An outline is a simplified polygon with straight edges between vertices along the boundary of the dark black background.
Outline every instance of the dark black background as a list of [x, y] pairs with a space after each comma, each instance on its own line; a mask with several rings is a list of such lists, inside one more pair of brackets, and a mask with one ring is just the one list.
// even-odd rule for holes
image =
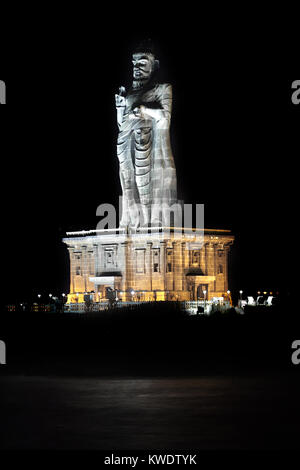
[[130, 20], [129, 10], [120, 14], [109, 20], [104, 16], [90, 21], [58, 23], [46, 27], [41, 21], [15, 40], [13, 31], [6, 39], [9, 46], [2, 61], [1, 78], [7, 82], [7, 106], [1, 110], [2, 211], [2, 228], [5, 283], [2, 299], [23, 301], [40, 294], [68, 292], [68, 256], [61, 240], [67, 230], [94, 229], [97, 223], [96, 207], [103, 202], [117, 204], [121, 192], [115, 150], [117, 131], [114, 103], [114, 94], [120, 85], [129, 85], [131, 70], [130, 53], [135, 44], [145, 37], [153, 38], [161, 65], [160, 80], [173, 83], [172, 143], [177, 172], [179, 198], [188, 203], [205, 203], [205, 227], [231, 229], [237, 239], [231, 255], [232, 280], [229, 287], [233, 292], [242, 289], [250, 294], [260, 289], [286, 292], [290, 290], [291, 274], [297, 215], [296, 197], [298, 181], [297, 173], [299, 109], [291, 103], [291, 84], [296, 78], [284, 62], [282, 53], [268, 35], [260, 39], [241, 25], [239, 31], [226, 30], [203, 32], [204, 18], [197, 24], [170, 20], [166, 23], [157, 19], [150, 28]]
[[[53, 5], [16, 7], [8, 28], [2, 4], [0, 79], [6, 80], [8, 105], [1, 108], [0, 122], [1, 192], [2, 199], [1, 302], [23, 301], [41, 294], [68, 292], [68, 257], [61, 240], [67, 230], [95, 228], [97, 221], [95, 214], [97, 206], [105, 201], [116, 204], [120, 191], [115, 146], [117, 131], [114, 107], [114, 94], [121, 84], [128, 84], [130, 75], [130, 49], [140, 38], [153, 37], [161, 63], [161, 80], [172, 82], [174, 95], [171, 135], [177, 172], [179, 197], [186, 202], [205, 203], [205, 227], [232, 229], [236, 239], [231, 258], [231, 290], [252, 293], [257, 290], [290, 290], [298, 247], [297, 219], [299, 124], [300, 107], [291, 104], [291, 84], [295, 79], [299, 53], [292, 51], [299, 41], [288, 40], [288, 33], [299, 29], [299, 17], [291, 9], [286, 20], [280, 4], [280, 19], [274, 19], [274, 4], [263, 17], [262, 5], [256, 13], [248, 8], [212, 5], [213, 11], [208, 17], [202, 4], [194, 11], [181, 3], [175, 12], [174, 4], [164, 16], [161, 4], [139, 3], [137, 8], [133, 3], [113, 4], [110, 12], [105, 6], [69, 6], [66, 11]], [[275, 340], [270, 320], [270, 337], [266, 338], [269, 325], [266, 317], [264, 330], [254, 317], [253, 330], [245, 329], [250, 344], [257, 346], [257, 335], [268, 353], [259, 356], [277, 369], [273, 348], [286, 348], [283, 357], [289, 362], [291, 341], [297, 336], [287, 317], [289, 337], [287, 343], [280, 331], [282, 318], [278, 317]], [[223, 329], [217, 326], [207, 340], [218, 351], [216, 333], [222, 338]], [[289, 429], [295, 429], [298, 414], [291, 408]], [[242, 345], [244, 337], [233, 330], [232, 337]], [[279, 422], [283, 434], [285, 429], [275, 408], [273, 419]], [[248, 347], [244, 345], [233, 352], [236, 359]], [[220, 455], [216, 451], [207, 455], [209, 462]], [[34, 335], [40, 324], [36, 324], [31, 334], [43, 341], [43, 335]], [[282, 400], [283, 410], [291, 404]], [[253, 421], [260, 423], [254, 409]], [[21, 336], [23, 322], [17, 322]], [[265, 454], [259, 453], [255, 463]], [[61, 324], [55, 331], [61, 332]]]

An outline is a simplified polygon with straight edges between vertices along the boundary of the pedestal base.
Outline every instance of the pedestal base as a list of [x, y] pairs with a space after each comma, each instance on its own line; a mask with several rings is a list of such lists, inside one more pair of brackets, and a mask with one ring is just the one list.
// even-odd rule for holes
[[69, 233], [67, 238], [63, 240], [68, 248], [70, 256], [70, 293], [68, 301], [74, 300], [74, 296], [91, 292], [94, 302], [107, 299], [114, 295], [120, 300], [127, 301], [172, 301], [197, 300], [205, 297], [208, 300], [214, 297], [219, 297], [228, 290], [228, 258], [229, 248], [235, 239], [230, 232], [225, 230], [202, 230], [175, 228], [161, 228], [156, 230], [144, 229], [134, 233], [126, 233], [121, 230], [113, 231], [109, 230], [78, 232]]

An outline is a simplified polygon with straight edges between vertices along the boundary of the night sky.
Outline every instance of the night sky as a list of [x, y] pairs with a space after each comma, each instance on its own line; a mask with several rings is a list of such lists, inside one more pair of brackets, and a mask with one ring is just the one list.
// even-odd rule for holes
[[121, 192], [115, 148], [117, 133], [114, 94], [120, 85], [129, 86], [131, 74], [130, 53], [135, 44], [145, 37], [153, 38], [161, 65], [159, 80], [173, 84], [172, 144], [177, 172], [178, 197], [188, 203], [205, 203], [205, 227], [231, 229], [237, 239], [231, 254], [232, 291], [241, 289], [250, 293], [260, 289], [287, 291], [289, 287], [295, 224], [297, 179], [295, 162], [299, 154], [299, 108], [291, 103], [291, 84], [298, 76], [283, 78], [285, 69], [270, 67], [266, 45], [244, 40], [242, 48], [241, 38], [223, 37], [214, 43], [193, 28], [189, 33], [167, 28], [161, 30], [123, 29], [119, 35], [113, 27], [106, 35], [93, 25], [82, 33], [72, 26], [65, 32], [63, 26], [49, 35], [39, 25], [37, 34], [30, 35], [13, 47], [5, 59], [0, 79], [7, 81], [7, 105], [1, 118], [2, 166], [2, 254], [5, 259], [5, 290], [1, 297], [3, 302], [24, 301], [39, 293], [59, 294], [68, 291], [68, 255], [61, 241], [67, 230], [95, 229], [97, 222], [96, 207], [103, 202], [117, 204]]

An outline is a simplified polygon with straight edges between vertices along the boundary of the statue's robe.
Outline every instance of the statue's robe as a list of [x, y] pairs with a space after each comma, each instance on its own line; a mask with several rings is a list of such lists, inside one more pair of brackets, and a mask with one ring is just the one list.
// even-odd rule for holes
[[[176, 172], [170, 142], [170, 126], [172, 103], [172, 87], [168, 84], [157, 84], [151, 87], [145, 87], [141, 89], [131, 89], [126, 96], [126, 105], [122, 121], [119, 126], [117, 150], [120, 166], [120, 177], [123, 194], [123, 211], [120, 226], [132, 226], [147, 225], [150, 221], [152, 226], [161, 224], [160, 216], [163, 205], [172, 205], [177, 200], [176, 179]], [[144, 112], [142, 117], [135, 117], [132, 113], [135, 108], [143, 105]], [[142, 220], [137, 208], [137, 204], [141, 204]]]

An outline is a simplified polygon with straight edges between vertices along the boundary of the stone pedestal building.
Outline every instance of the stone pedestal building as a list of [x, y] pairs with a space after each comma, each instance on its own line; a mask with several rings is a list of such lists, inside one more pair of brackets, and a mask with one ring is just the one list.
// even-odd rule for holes
[[162, 228], [155, 233], [145, 230], [130, 234], [123, 230], [113, 231], [105, 230], [68, 233], [63, 241], [67, 246], [70, 257], [70, 292], [68, 302], [83, 301], [84, 293], [93, 293], [93, 301], [100, 301], [106, 298], [107, 288], [109, 287], [117, 291], [117, 297], [124, 301], [196, 300], [204, 298], [203, 290], [207, 292], [205, 297], [208, 301], [213, 297], [221, 297], [228, 289], [228, 254], [234, 238], [228, 230], [199, 230], [187, 229], [181, 234], [182, 229], [175, 229], [167, 230]]

